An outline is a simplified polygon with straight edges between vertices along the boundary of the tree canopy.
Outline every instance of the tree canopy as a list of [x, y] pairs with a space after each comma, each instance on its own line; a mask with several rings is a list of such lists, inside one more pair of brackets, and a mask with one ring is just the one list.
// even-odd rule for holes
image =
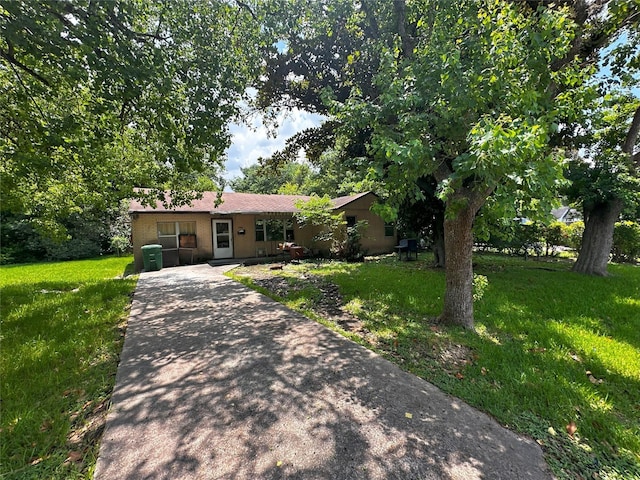
[[116, 205], [119, 199], [145, 195], [153, 198], [167, 189], [174, 190], [172, 197], [175, 202], [186, 201], [198, 187], [200, 173], [220, 170], [223, 153], [229, 142], [228, 123], [237, 115], [248, 84], [256, 77], [260, 63], [258, 54], [263, 41], [252, 2], [133, 0], [94, 1], [82, 0], [53, 0], [13, 1], [0, 2], [0, 153], [2, 157], [0, 191], [4, 209], [27, 214], [43, 229], [56, 231], [61, 219], [87, 206]]

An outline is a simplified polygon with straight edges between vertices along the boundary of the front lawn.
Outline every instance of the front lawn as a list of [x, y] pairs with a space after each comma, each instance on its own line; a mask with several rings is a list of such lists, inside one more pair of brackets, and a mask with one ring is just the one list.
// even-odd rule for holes
[[102, 432], [110, 395], [114, 384], [118, 358], [121, 348], [130, 299], [138, 277], [124, 275], [133, 257], [107, 257], [93, 260], [0, 267], [0, 297], [2, 354], [0, 358], [1, 393], [0, 452], [0, 477], [4, 479], [58, 479], [91, 478], [97, 455], [97, 442]]
[[[567, 262], [526, 261], [502, 256], [480, 255], [475, 257], [475, 272], [489, 279], [484, 294], [475, 307], [476, 333], [437, 324], [435, 318], [441, 310], [444, 287], [444, 272], [430, 268], [431, 258], [423, 253], [417, 262], [399, 262], [392, 256], [377, 258], [362, 264], [328, 263], [288, 265], [281, 271], [271, 271], [264, 267], [242, 267], [233, 272], [234, 277], [245, 283], [269, 287], [274, 283], [262, 281], [268, 276], [279, 275], [290, 286], [271, 294], [290, 306], [326, 323], [448, 392], [487, 412], [508, 427], [531, 436], [543, 447], [548, 463], [559, 478], [590, 478], [623, 479], [640, 478], [640, 267], [612, 265], [610, 278], [594, 278], [571, 273]], [[338, 285], [344, 315], [353, 315], [356, 322], [328, 318], [320, 304], [327, 283]]]

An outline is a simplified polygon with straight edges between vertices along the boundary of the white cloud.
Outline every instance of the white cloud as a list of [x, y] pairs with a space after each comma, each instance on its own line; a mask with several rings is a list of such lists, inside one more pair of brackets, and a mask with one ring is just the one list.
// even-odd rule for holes
[[323, 116], [295, 109], [290, 112], [284, 112], [277, 116], [278, 129], [274, 132], [265, 125], [261, 116], [256, 116], [253, 120], [251, 126], [235, 124], [231, 125], [232, 142], [227, 152], [227, 159], [225, 166], [224, 178], [231, 179], [242, 175], [239, 168], [245, 168], [257, 162], [259, 157], [268, 157], [285, 146], [286, 139], [303, 130], [320, 125], [324, 119]]

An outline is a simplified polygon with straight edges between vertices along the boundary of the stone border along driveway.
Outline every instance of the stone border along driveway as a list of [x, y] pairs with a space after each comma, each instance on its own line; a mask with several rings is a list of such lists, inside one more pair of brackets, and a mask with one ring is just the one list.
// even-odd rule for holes
[[539, 445], [506, 429], [487, 416], [353, 342], [222, 275], [226, 268], [199, 265], [142, 273], [136, 290], [110, 411], [95, 473], [95, 480], [137, 479], [345, 479], [551, 479]]

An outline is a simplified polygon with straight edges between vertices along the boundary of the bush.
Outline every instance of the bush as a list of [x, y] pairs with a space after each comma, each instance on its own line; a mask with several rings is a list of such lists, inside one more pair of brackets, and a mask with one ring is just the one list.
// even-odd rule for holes
[[542, 230], [543, 237], [545, 244], [545, 256], [553, 255], [557, 246], [568, 246], [569, 240], [569, 231], [568, 227], [565, 223], [558, 221], [554, 221], [548, 225], [544, 226]]
[[363, 232], [368, 225], [368, 221], [360, 221], [352, 226], [348, 226], [344, 218], [344, 212], [334, 213], [332, 200], [326, 195], [321, 197], [314, 195], [307, 201], [299, 201], [295, 204], [299, 211], [295, 214], [298, 224], [303, 227], [310, 225], [320, 227], [322, 231], [313, 237], [313, 242], [326, 242], [330, 244], [331, 255], [349, 261], [363, 261], [365, 253], [362, 249], [360, 242]]
[[342, 242], [334, 242], [332, 252], [337, 258], [343, 259], [349, 262], [356, 262], [363, 261], [366, 253], [362, 248], [360, 241], [361, 241], [363, 231], [368, 227], [368, 222], [365, 220], [361, 220], [354, 225], [346, 228], [346, 236]]
[[0, 258], [0, 263], [4, 264], [21, 263], [29, 263], [44, 259], [47, 251], [40, 241], [40, 237], [31, 224], [28, 219], [23, 216], [2, 212], [1, 223], [1, 234], [0, 241], [2, 246], [2, 250]]
[[58, 261], [82, 259], [96, 257], [103, 253], [99, 239], [93, 238], [73, 237], [65, 241], [59, 242], [43, 237], [40, 240], [46, 251], [44, 260], [51, 261]]
[[108, 249], [108, 226], [103, 219], [89, 216], [84, 217], [79, 215], [70, 216], [63, 224], [67, 230], [67, 236], [62, 238], [52, 238], [42, 233], [34, 227], [32, 219], [26, 216], [3, 213], [2, 218], [2, 255], [0, 262], [4, 264], [13, 263], [25, 263], [44, 260], [49, 261], [81, 259], [95, 257]]
[[640, 223], [629, 221], [623, 221], [615, 224], [613, 239], [613, 247], [612, 252], [614, 261], [633, 263], [640, 255]]
[[126, 252], [129, 252], [131, 248], [131, 245], [128, 237], [118, 235], [111, 238], [110, 247], [111, 245], [111, 250], [115, 252], [119, 256]]
[[543, 237], [541, 227], [535, 223], [523, 223], [519, 221], [514, 221], [502, 224], [490, 226], [489, 237], [484, 246], [495, 249], [501, 252], [505, 251], [512, 255], [522, 255], [526, 258], [531, 253], [539, 257], [542, 253]]
[[582, 237], [584, 230], [584, 224], [582, 221], [578, 221], [571, 224], [567, 226], [567, 235], [568, 233], [567, 242], [567, 246], [577, 251], [581, 249]]

